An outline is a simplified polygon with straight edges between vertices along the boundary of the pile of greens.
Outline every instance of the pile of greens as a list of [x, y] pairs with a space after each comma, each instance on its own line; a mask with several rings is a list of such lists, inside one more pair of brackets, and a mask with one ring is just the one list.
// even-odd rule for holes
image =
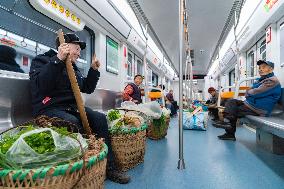
[[[39, 129], [31, 125], [29, 125], [29, 126], [14, 130], [14, 132], [8, 132], [6, 133], [1, 136], [0, 145], [0, 167], [8, 169], [11, 168], [18, 168], [15, 163], [12, 162], [7, 160], [6, 154], [14, 143], [19, 139], [21, 135], [30, 131], [37, 129]], [[46, 132], [35, 133], [31, 135], [24, 138], [25, 141], [33, 150], [39, 154], [43, 154], [47, 153], [54, 152], [56, 148], [54, 142], [54, 140], [50, 131], [44, 131]], [[72, 138], [77, 138], [77, 134], [69, 132], [66, 127], [51, 127], [51, 129], [58, 133], [61, 136], [68, 136]]]
[[116, 120], [121, 119], [116, 123], [114, 123], [116, 124], [112, 126], [110, 130], [112, 132], [110, 133], [115, 133], [120, 130], [120, 129], [124, 124], [124, 122], [122, 118], [121, 120], [122, 116], [119, 111], [120, 110], [118, 110], [113, 109], [109, 111], [107, 115], [108, 120], [111, 122], [115, 121]]
[[[109, 131], [112, 134], [120, 134], [135, 133], [141, 130], [142, 127], [144, 122], [143, 118], [136, 113], [138, 112], [133, 111], [123, 112], [122, 110], [118, 110], [112, 109], [113, 110], [109, 110], [107, 114], [107, 118], [110, 126]], [[143, 128], [143, 129], [145, 130], [144, 126]]]
[[162, 135], [167, 127], [168, 127], [166, 121], [166, 117], [163, 112], [161, 116], [159, 119], [153, 119], [153, 123], [154, 127], [153, 126], [153, 131], [156, 136], [158, 136]]
[[121, 113], [120, 115], [119, 110], [111, 110], [109, 111], [107, 116], [109, 121], [113, 121], [118, 119], [121, 118]]

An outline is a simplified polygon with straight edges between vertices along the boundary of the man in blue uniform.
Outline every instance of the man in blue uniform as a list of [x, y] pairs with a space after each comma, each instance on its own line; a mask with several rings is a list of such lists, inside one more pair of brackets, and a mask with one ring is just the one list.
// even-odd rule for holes
[[[32, 62], [29, 75], [30, 75], [32, 99], [33, 111], [34, 116], [42, 115], [46, 115], [50, 117], [58, 117], [80, 126], [81, 130], [80, 132], [84, 132], [81, 122], [75, 99], [67, 73], [65, 62], [68, 53], [71, 60], [81, 92], [90, 94], [90, 93], [94, 92], [101, 73], [98, 70], [100, 66], [100, 62], [94, 57], [86, 78], [82, 76], [76, 64], [77, 59], [80, 57], [80, 51], [86, 48], [86, 43], [81, 41], [78, 36], [72, 33], [64, 34], [65, 43], [60, 45], [58, 38], [56, 40], [56, 44], [58, 49], [58, 53], [52, 50], [35, 57]], [[85, 109], [90, 126], [93, 132], [100, 138], [104, 138], [109, 149], [107, 171], [107, 178], [115, 182], [124, 183], [129, 183], [130, 177], [116, 169], [111, 143], [108, 131], [108, 127], [106, 117], [104, 114], [94, 111], [87, 107]]]
[[246, 95], [246, 100], [242, 101], [234, 99], [228, 100], [225, 105], [224, 116], [226, 123], [215, 123], [216, 126], [225, 128], [226, 132], [224, 135], [217, 136], [220, 140], [236, 140], [235, 136], [236, 128], [236, 123], [237, 119], [246, 115], [265, 116], [270, 116], [273, 108], [279, 99], [281, 95], [281, 86], [277, 78], [273, 73], [274, 67], [274, 63], [267, 61], [260, 60], [256, 63], [259, 67], [259, 73], [260, 77], [253, 85], [251, 89], [247, 90]]

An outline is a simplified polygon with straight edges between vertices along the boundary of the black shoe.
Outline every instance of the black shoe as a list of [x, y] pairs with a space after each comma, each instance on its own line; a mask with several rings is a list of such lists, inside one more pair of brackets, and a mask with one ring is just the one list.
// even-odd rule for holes
[[127, 174], [117, 170], [111, 169], [107, 170], [106, 176], [107, 178], [108, 179], [114, 182], [122, 184], [126, 184], [130, 182], [130, 176], [127, 175]]
[[217, 137], [221, 140], [229, 140], [236, 141], [236, 139], [234, 135], [232, 134], [230, 134], [226, 133]]
[[231, 128], [231, 124], [230, 123], [222, 122], [216, 122], [211, 124], [213, 125], [213, 126], [217, 128], [220, 128], [227, 129]]

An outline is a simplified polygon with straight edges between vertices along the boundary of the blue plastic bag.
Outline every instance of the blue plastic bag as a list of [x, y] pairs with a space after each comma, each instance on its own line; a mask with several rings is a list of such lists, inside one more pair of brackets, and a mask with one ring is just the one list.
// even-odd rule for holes
[[206, 112], [199, 112], [194, 115], [193, 115], [188, 112], [183, 112], [183, 129], [196, 130], [201, 130], [206, 131], [208, 117], [208, 113]]

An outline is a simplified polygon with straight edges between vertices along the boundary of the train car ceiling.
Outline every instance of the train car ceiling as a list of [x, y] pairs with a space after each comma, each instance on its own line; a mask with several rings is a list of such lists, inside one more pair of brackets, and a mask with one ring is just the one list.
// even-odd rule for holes
[[[196, 0], [187, 1], [187, 8], [189, 15], [189, 32], [190, 48], [195, 50], [194, 64], [193, 69], [196, 74], [206, 74], [207, 69], [203, 69], [209, 67], [210, 61], [228, 17], [233, 6], [236, 1], [232, 0], [202, 1]], [[161, 49], [164, 49], [167, 56], [173, 64], [177, 71], [178, 70], [179, 60], [179, 53], [178, 18], [178, 13], [179, 9], [177, 1], [167, 0], [128, 0], [131, 4], [137, 6], [136, 13], [141, 15], [139, 16], [150, 24], [153, 31], [149, 31], [149, 33], [156, 42], [162, 46]], [[185, 63], [185, 56], [183, 59], [183, 63]], [[224, 38], [227, 36], [221, 36]]]

